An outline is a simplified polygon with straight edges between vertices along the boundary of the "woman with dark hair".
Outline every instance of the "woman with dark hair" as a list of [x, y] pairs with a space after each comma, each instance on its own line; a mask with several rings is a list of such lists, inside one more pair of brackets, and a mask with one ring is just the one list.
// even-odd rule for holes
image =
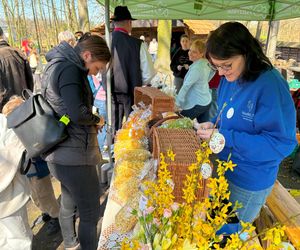
[[[253, 222], [271, 191], [276, 179], [280, 162], [293, 151], [296, 145], [295, 111], [287, 83], [276, 69], [274, 69], [270, 61], [264, 54], [258, 42], [251, 34], [246, 27], [237, 22], [229, 22], [222, 25], [210, 35], [206, 44], [206, 56], [212, 66], [222, 77], [218, 92], [218, 115], [212, 122], [201, 123], [197, 132], [201, 139], [217, 138], [223, 135], [225, 140], [225, 147], [219, 154], [220, 160], [227, 160], [231, 155], [231, 160], [238, 165], [232, 171], [226, 171], [226, 177], [229, 183], [230, 197], [231, 202], [239, 201], [244, 206], [238, 212], [238, 219], [249, 222]], [[219, 116], [216, 130], [213, 126]]]
[[[102, 161], [97, 140], [97, 128], [103, 126], [104, 122], [102, 118], [92, 113], [92, 108], [93, 98], [86, 75], [97, 75], [98, 72], [105, 72], [107, 63], [112, 59], [109, 50], [104, 40], [98, 36], [86, 33], [78, 42], [74, 48], [64, 41], [50, 51], [46, 56], [48, 63], [44, 72], [42, 93], [59, 116], [68, 115], [70, 119], [67, 129], [69, 137], [46, 156], [50, 172], [61, 182], [61, 206], [59, 218], [65, 247], [67, 249], [78, 249], [80, 244], [82, 249], [93, 250], [97, 249], [97, 237], [96, 228], [99, 217], [100, 205], [100, 192], [96, 168], [96, 164], [98, 164]], [[78, 239], [75, 230], [75, 219], [76, 208], [78, 209], [80, 219], [78, 233]]]
[[170, 67], [173, 72], [174, 78], [174, 84], [176, 88], [176, 93], [178, 94], [183, 84], [183, 80], [189, 69], [189, 67], [193, 62], [189, 59], [190, 41], [189, 37], [185, 34], [181, 35], [180, 40], [181, 47], [176, 51], [172, 57]]

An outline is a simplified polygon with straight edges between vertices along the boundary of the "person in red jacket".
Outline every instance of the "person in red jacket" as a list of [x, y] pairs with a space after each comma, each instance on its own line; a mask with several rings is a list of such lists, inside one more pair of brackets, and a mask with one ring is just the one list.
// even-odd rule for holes
[[217, 103], [217, 91], [221, 78], [221, 76], [216, 72], [212, 79], [209, 82], [209, 87], [211, 90], [212, 99], [209, 111], [209, 120], [211, 120], [213, 118], [217, 115], [217, 108], [218, 110]]

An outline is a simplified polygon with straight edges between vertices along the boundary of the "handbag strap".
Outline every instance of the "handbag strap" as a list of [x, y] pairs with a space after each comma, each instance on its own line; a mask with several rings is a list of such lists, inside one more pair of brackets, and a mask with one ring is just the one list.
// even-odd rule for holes
[[20, 173], [23, 175], [26, 175], [27, 171], [28, 172], [31, 165], [31, 159], [29, 158], [27, 158], [27, 152], [25, 149], [22, 154], [18, 164], [18, 168], [20, 169]]
[[22, 94], [23, 99], [26, 100], [33, 96], [34, 95], [32, 91], [29, 89], [23, 89]]

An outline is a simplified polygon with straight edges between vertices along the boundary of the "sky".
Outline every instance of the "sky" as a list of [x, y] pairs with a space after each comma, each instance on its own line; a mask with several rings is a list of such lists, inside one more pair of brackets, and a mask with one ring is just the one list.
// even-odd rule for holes
[[[95, 0], [87, 0], [88, 4], [89, 16], [92, 28], [95, 24], [99, 24], [98, 25], [104, 22], [104, 8]], [[24, 1], [25, 7], [25, 13], [26, 17], [31, 18], [33, 17], [31, 6], [31, 1]], [[62, 2], [64, 0], [55, 0], [55, 1], [57, 8], [57, 12], [59, 17], [63, 15]], [[4, 11], [3, 8], [2, 1], [0, 1], [0, 19], [5, 19]], [[41, 0], [42, 5], [45, 7], [45, 11], [47, 8], [47, 1], [43, 0]], [[8, 0], [8, 2], [13, 2], [13, 0]], [[75, 0], [75, 4], [77, 5], [77, 0]]]

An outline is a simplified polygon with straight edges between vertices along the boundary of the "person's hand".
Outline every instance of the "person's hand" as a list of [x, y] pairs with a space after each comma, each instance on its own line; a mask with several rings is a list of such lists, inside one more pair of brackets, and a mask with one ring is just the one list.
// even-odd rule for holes
[[213, 129], [213, 125], [214, 126], [212, 122], [206, 122], [198, 124], [197, 133], [197, 134], [201, 139], [208, 140], [211, 136], [211, 134], [215, 131], [217, 131], [217, 129]]
[[105, 124], [105, 120], [103, 116], [99, 116], [100, 120], [96, 125], [98, 130], [100, 130], [101, 133], [102, 131], [102, 129]]
[[183, 67], [182, 65], [178, 65], [177, 67], [178, 71], [181, 71]]
[[189, 65], [187, 64], [185, 64], [183, 65], [186, 70], [188, 70], [189, 69]]

